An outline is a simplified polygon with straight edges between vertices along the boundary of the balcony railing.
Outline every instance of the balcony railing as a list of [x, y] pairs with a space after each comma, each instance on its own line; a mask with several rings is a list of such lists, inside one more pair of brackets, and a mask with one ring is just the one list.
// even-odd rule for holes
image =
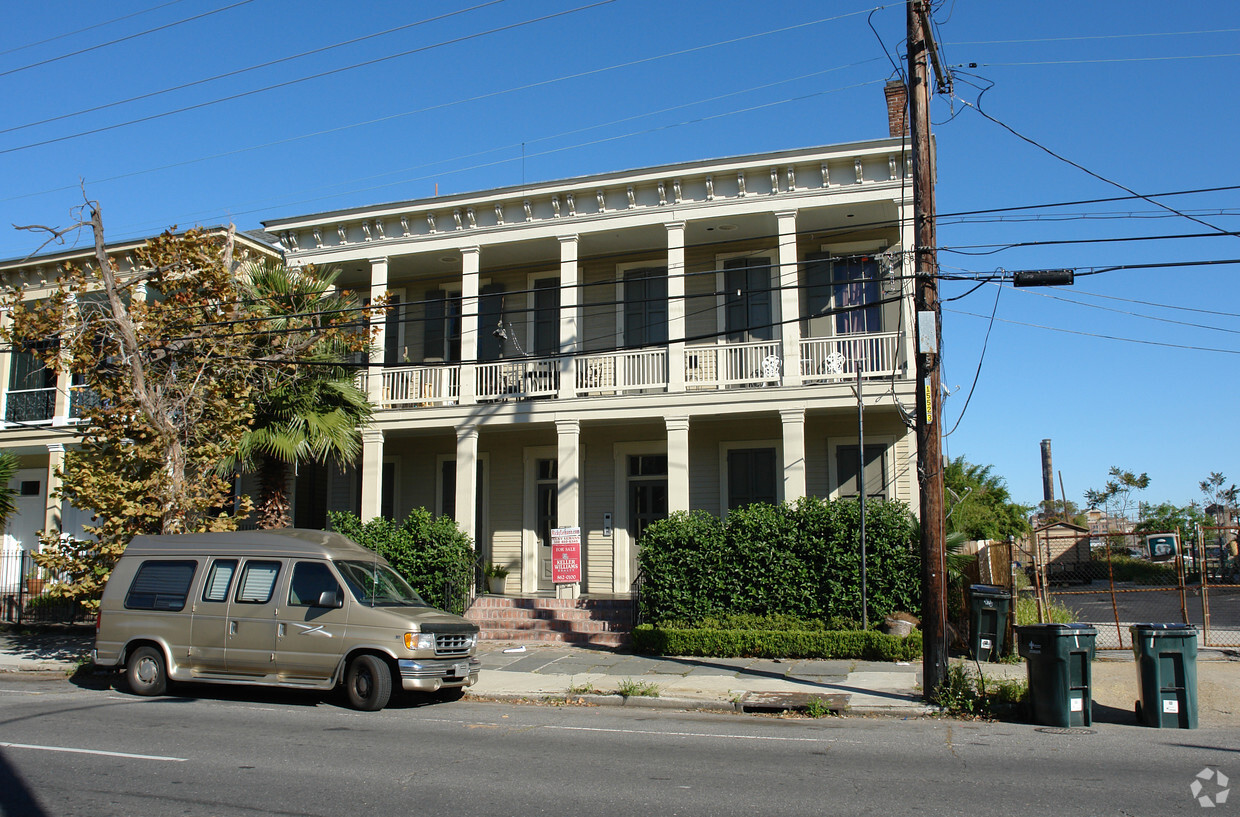
[[855, 378], [859, 370], [863, 377], [892, 376], [899, 369], [899, 336], [896, 332], [827, 338], [805, 339], [801, 341], [801, 351], [802, 381], [807, 384], [836, 381]]
[[48, 388], [6, 391], [4, 422], [19, 424], [33, 424], [50, 423], [55, 415], [56, 388]]
[[[684, 384], [687, 391], [777, 386], [786, 382], [779, 340], [686, 347], [680, 363], [684, 368]], [[800, 361], [802, 383], [809, 385], [844, 381], [857, 377], [858, 369], [863, 377], [890, 377], [901, 372], [901, 338], [897, 332], [801, 340]], [[574, 356], [567, 371], [577, 397], [595, 397], [668, 391], [670, 368], [673, 362], [666, 347], [613, 352], [587, 353]], [[476, 363], [471, 367], [475, 385], [475, 399], [481, 403], [560, 397], [562, 358], [528, 358]], [[364, 388], [369, 377], [382, 377], [382, 386], [377, 408], [382, 410], [455, 405], [461, 401], [462, 363], [391, 367], [380, 373], [360, 374], [358, 383]]]

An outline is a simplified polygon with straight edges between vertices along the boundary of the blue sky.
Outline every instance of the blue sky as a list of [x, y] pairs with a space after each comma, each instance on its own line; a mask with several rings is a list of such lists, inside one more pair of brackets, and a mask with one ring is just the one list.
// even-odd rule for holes
[[[361, 6], [270, 0], [114, 0], [110, 3], [52, 1], [11, 5], [0, 41], [0, 180], [0, 259], [24, 256], [40, 242], [9, 224], [66, 225], [80, 200], [79, 180], [101, 204], [110, 241], [150, 235], [168, 226], [234, 222], [242, 229], [258, 229], [261, 219], [702, 158], [886, 137], [883, 85], [903, 64], [904, 6], [796, 0], [725, 4], [695, 0], [470, 0], [423, 4], [382, 0]], [[993, 465], [1020, 501], [1041, 499], [1039, 441], [1049, 437], [1069, 500], [1103, 484], [1110, 465], [1150, 474], [1149, 501], [1200, 499], [1196, 484], [1214, 470], [1240, 483], [1236, 421], [1240, 291], [1235, 264], [1183, 264], [1240, 259], [1240, 211], [1237, 189], [1170, 196], [1158, 200], [1208, 224], [1170, 213], [1048, 154], [1038, 145], [1143, 195], [1240, 185], [1233, 152], [1239, 118], [1233, 92], [1240, 63], [1240, 5], [1230, 2], [1048, 2], [1029, 4], [944, 0], [934, 11], [945, 60], [955, 73], [954, 95], [934, 99], [941, 269], [960, 277], [1026, 269], [1148, 266], [1080, 276], [1073, 288], [1024, 290], [946, 281], [943, 325], [946, 453]], [[994, 213], [999, 209], [1114, 198], [1123, 200]], [[1025, 141], [979, 114], [980, 110], [1029, 139]]]

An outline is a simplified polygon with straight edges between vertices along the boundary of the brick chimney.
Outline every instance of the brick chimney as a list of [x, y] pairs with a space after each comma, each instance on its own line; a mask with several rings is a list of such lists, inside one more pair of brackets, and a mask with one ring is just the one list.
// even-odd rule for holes
[[908, 124], [906, 116], [907, 106], [907, 92], [905, 84], [899, 80], [890, 80], [885, 87], [889, 125], [889, 137], [896, 137], [908, 134]]

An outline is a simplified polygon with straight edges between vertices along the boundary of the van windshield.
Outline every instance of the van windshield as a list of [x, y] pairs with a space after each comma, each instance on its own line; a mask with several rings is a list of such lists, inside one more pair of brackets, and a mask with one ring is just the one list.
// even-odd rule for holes
[[424, 607], [429, 606], [410, 586], [403, 578], [388, 566], [371, 562], [339, 560], [334, 562], [348, 588], [358, 602], [372, 606], [409, 606]]

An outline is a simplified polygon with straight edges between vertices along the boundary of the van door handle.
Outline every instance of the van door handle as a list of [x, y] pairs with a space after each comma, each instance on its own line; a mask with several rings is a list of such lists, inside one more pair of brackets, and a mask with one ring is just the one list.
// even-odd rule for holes
[[237, 621], [230, 621], [229, 626], [229, 635], [237, 635]]
[[283, 638], [286, 634], [286, 624], [281, 622], [278, 626], [278, 637]]

